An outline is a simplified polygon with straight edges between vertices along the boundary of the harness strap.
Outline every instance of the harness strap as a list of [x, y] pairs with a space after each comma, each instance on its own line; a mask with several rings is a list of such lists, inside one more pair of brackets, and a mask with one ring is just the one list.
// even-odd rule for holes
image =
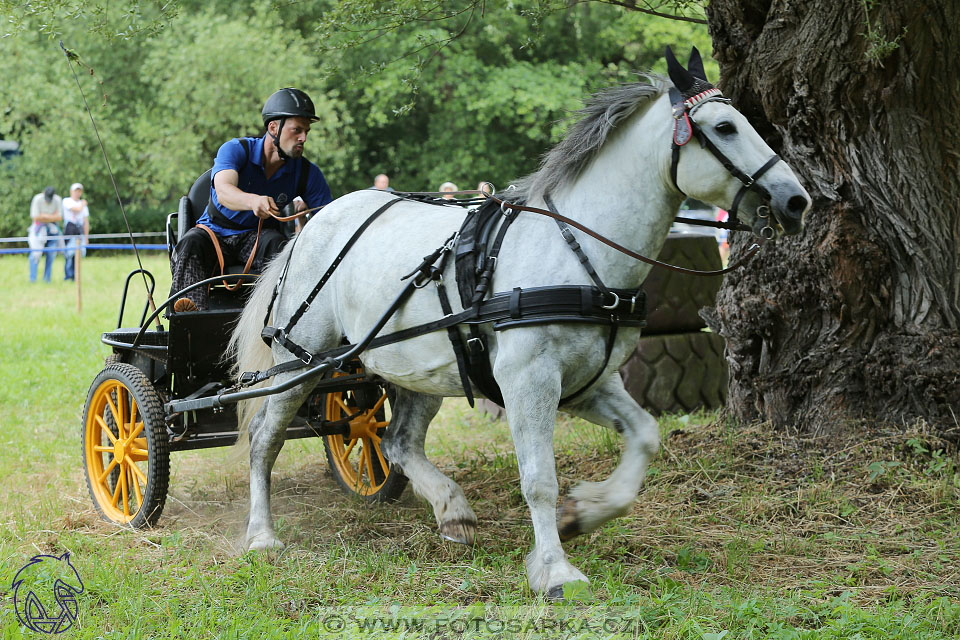
[[574, 393], [565, 398], [561, 399], [561, 403], [570, 401], [582, 394], [588, 389], [601, 377], [609, 362], [615, 342], [619, 327], [619, 323], [613, 323], [610, 328], [606, 342], [604, 360], [601, 366], [591, 380]]
[[[397, 197], [384, 204], [368, 217], [353, 234], [321, 277], [311, 292], [291, 317], [282, 331], [282, 337], [286, 337], [309, 307], [320, 291], [335, 271], [346, 255], [348, 251], [370, 225], [383, 213], [392, 206], [404, 199]], [[274, 329], [266, 326], [261, 335], [269, 347], [271, 340], [267, 334], [267, 329]], [[274, 294], [274, 300], [279, 292], [279, 282]]]
[[[780, 156], [775, 154], [751, 176], [747, 176], [747, 180], [739, 190], [735, 196], [731, 207], [730, 218], [733, 222], [739, 222], [736, 215], [740, 202], [747, 192], [752, 188], [760, 193], [763, 198], [770, 200], [770, 195], [767, 190], [756, 182], [760, 177], [781, 160]], [[713, 147], [713, 143], [708, 141], [710, 146], [709, 148]]]
[[[456, 360], [462, 387], [469, 405], [473, 408], [475, 403], [469, 376], [466, 349], [461, 335], [455, 325], [448, 325], [447, 332]], [[438, 295], [444, 318], [452, 317], [454, 314], [442, 279], [436, 281]]]
[[[442, 281], [442, 267], [448, 254], [453, 247], [454, 234], [446, 243], [424, 259], [420, 266], [405, 279], [417, 273], [425, 279], [412, 278], [363, 340], [355, 345], [349, 345], [343, 350], [337, 349], [314, 355], [288, 338], [286, 330], [268, 326], [261, 331], [261, 336], [268, 345], [276, 341], [300, 359], [286, 362], [261, 372], [244, 372], [240, 377], [241, 385], [255, 384], [281, 372], [288, 371], [311, 365], [314, 359], [320, 358], [325, 361], [358, 347], [362, 349], [369, 348], [370, 344], [376, 341], [375, 337], [391, 317], [415, 289], [421, 288], [431, 280]], [[339, 368], [340, 362], [332, 362], [335, 368]], [[435, 266], [438, 261], [440, 266]]]
[[[607, 288], [603, 283], [589, 259], [582, 249], [580, 244], [576, 240], [566, 224], [555, 217], [554, 219], [559, 228], [564, 239], [577, 257], [590, 277], [600, 290], [606, 292]], [[557, 208], [549, 194], [544, 193], [544, 200], [549, 210], [556, 213]]]
[[274, 291], [268, 304], [263, 321], [264, 328], [268, 325], [273, 308], [282, 286], [292, 257], [295, 246], [300, 237], [299, 233], [294, 236], [291, 248], [288, 252], [285, 263], [275, 286]]
[[[468, 359], [469, 376], [484, 395], [491, 400], [502, 406], [504, 403], [501, 392], [494, 376], [488, 353], [488, 338], [477, 324], [470, 324], [469, 328], [470, 336], [465, 343]], [[483, 268], [469, 303], [464, 302], [464, 306], [475, 307], [479, 315], [480, 306], [488, 291], [498, 260], [499, 253], [507, 231], [517, 216], [514, 212], [508, 213], [501, 208], [502, 221], [490, 249], [482, 259]], [[482, 256], [484, 246], [478, 244]], [[489, 229], [483, 236], [488, 237]]]
[[[549, 287], [537, 287], [496, 294], [479, 305], [439, 319], [373, 338], [363, 346], [368, 349], [389, 345], [461, 324], [475, 325], [493, 323], [494, 330], [500, 331], [516, 327], [561, 322], [641, 327], [645, 325], [646, 297], [642, 289], [607, 289], [615, 296], [616, 304], [607, 304], [608, 295], [593, 286], [581, 285], [562, 285]], [[360, 343], [344, 345], [299, 359], [287, 361], [264, 371], [244, 373], [241, 377], [241, 384], [255, 384], [282, 372], [299, 369], [307, 366], [306, 360], [313, 362], [338, 357], [356, 348]], [[281, 330], [269, 326], [263, 332], [271, 338]], [[381, 319], [382, 324], [396, 310], [392, 306]], [[519, 307], [521, 317], [516, 319], [511, 307]], [[414, 280], [406, 286], [413, 288]]]
[[724, 269], [709, 271], [701, 271], [680, 267], [649, 258], [629, 249], [576, 221], [561, 214], [539, 208], [506, 201], [493, 196], [488, 196], [488, 198], [500, 203], [505, 207], [518, 211], [526, 211], [535, 213], [559, 220], [593, 237], [606, 245], [636, 260], [676, 272], [699, 276], [712, 276], [723, 275], [739, 268], [753, 257], [760, 248], [759, 244], [752, 244], [744, 256]]

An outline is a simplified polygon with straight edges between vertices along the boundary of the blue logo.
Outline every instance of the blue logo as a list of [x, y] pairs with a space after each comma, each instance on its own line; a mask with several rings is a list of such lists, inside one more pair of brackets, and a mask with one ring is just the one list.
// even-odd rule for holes
[[59, 634], [71, 628], [76, 620], [78, 612], [77, 595], [85, 591], [82, 580], [70, 561], [70, 555], [67, 551], [62, 556], [38, 555], [31, 558], [30, 562], [19, 570], [12, 583], [16, 613], [21, 623], [32, 631], [48, 634]]

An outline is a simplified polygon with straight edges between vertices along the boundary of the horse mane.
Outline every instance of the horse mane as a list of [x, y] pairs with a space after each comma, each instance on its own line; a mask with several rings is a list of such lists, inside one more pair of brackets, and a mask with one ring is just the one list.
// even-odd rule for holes
[[504, 195], [511, 201], [529, 201], [555, 189], [560, 185], [576, 178], [589, 162], [600, 150], [610, 134], [624, 121], [641, 108], [649, 104], [663, 93], [669, 85], [664, 77], [654, 74], [644, 74], [638, 82], [618, 85], [594, 93], [583, 108], [573, 113], [571, 117], [580, 116], [562, 141], [544, 154], [538, 170], [516, 181], [512, 190]]

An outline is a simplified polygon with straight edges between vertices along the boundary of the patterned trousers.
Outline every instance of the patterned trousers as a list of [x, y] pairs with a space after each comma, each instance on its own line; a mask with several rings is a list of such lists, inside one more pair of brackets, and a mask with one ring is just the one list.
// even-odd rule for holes
[[[213, 243], [208, 234], [202, 229], [192, 228], [178, 242], [172, 260], [172, 274], [171, 297], [192, 284], [219, 274], [219, 265]], [[258, 240], [256, 230], [228, 236], [218, 236], [225, 266], [244, 265]], [[282, 248], [287, 239], [278, 229], [264, 228], [261, 232], [257, 252], [251, 267], [251, 272], [259, 273], [270, 259]], [[204, 286], [192, 290], [181, 296], [191, 299], [200, 311], [209, 308], [209, 287]]]

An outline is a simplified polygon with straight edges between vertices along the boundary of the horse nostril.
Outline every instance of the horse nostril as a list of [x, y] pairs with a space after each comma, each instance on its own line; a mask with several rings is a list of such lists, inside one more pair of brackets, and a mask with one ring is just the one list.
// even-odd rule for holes
[[806, 197], [799, 195], [795, 195], [790, 198], [787, 203], [787, 211], [792, 216], [798, 218], [802, 215], [807, 208], [809, 203]]

